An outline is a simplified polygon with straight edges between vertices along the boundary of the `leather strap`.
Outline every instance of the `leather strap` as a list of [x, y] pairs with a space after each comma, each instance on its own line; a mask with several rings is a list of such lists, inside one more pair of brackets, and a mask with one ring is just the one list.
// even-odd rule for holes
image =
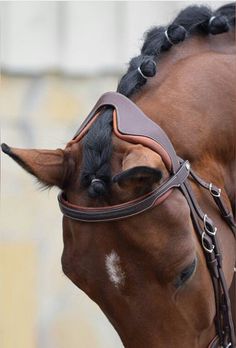
[[[201, 210], [195, 199], [190, 185], [187, 180], [181, 187], [182, 192], [187, 200], [191, 210], [192, 220], [199, 239], [202, 244], [209, 272], [211, 276], [215, 294], [216, 316], [216, 320], [215, 320], [217, 332], [219, 336], [219, 341], [222, 347], [227, 347], [230, 341], [232, 347], [235, 347], [235, 336], [230, 303], [229, 295], [224, 275], [222, 269], [222, 258], [216, 234], [215, 227], [211, 219], [208, 218], [208, 226], [205, 222], [203, 217], [206, 215]], [[203, 228], [200, 224], [201, 220], [203, 223]]]
[[219, 339], [217, 335], [214, 339], [213, 337], [213, 340], [212, 340], [207, 348], [218, 348], [219, 346]]
[[231, 229], [235, 235], [236, 232], [236, 225], [232, 212], [231, 212], [223, 201], [221, 197], [221, 189], [214, 185], [214, 184], [206, 182], [201, 178], [191, 169], [190, 173], [194, 180], [202, 187], [210, 191], [211, 194], [213, 198], [219, 209], [222, 216], [231, 228]]
[[67, 201], [64, 193], [59, 193], [58, 198], [60, 208], [62, 212], [65, 216], [69, 217], [74, 220], [82, 221], [86, 222], [100, 222], [118, 220], [127, 218], [141, 213], [155, 206], [161, 202], [160, 200], [163, 196], [164, 199], [170, 194], [172, 189], [180, 186], [184, 183], [187, 178], [189, 174], [189, 170], [188, 161], [183, 162], [178, 171], [174, 174], [164, 183], [159, 187], [150, 193], [135, 200], [125, 203], [118, 205], [104, 207], [92, 208], [86, 207], [86, 208], [71, 204]]

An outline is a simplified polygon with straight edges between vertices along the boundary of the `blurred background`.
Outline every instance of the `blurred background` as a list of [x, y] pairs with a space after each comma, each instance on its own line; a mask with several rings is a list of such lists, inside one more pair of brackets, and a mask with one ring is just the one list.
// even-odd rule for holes
[[[1, 91], [0, 95], [1, 141], [15, 147], [40, 148], [51, 148], [63, 147], [72, 137], [82, 120], [86, 116], [101, 94], [110, 90], [115, 90], [119, 79], [126, 70], [129, 59], [139, 53], [143, 34], [150, 26], [166, 24], [184, 7], [191, 4], [208, 4], [215, 9], [227, 2], [220, 1], [206, 2], [200, 1], [110, 1], [48, 2], [39, 1], [29, 2], [0, 2], [1, 28]], [[0, 284], [0, 347], [8, 348], [123, 348], [116, 333], [96, 304], [70, 282], [62, 273], [60, 259], [63, 247], [62, 240], [61, 214], [58, 207], [56, 198], [57, 190], [39, 192], [39, 187], [31, 176], [27, 174], [9, 158], [3, 155], [1, 159], [1, 193]]]

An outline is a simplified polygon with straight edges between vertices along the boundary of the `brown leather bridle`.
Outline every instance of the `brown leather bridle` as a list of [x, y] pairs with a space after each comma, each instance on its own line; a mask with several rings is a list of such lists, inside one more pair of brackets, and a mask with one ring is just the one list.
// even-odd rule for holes
[[185, 161], [178, 157], [170, 140], [164, 131], [141, 111], [131, 100], [118, 93], [112, 92], [107, 92], [98, 101], [73, 138], [67, 145], [80, 141], [87, 132], [100, 113], [103, 108], [108, 106], [114, 108], [113, 117], [113, 130], [116, 136], [123, 140], [133, 143], [145, 145], [158, 153], [169, 170], [170, 174], [169, 178], [161, 186], [147, 194], [136, 199], [122, 204], [104, 207], [84, 207], [72, 204], [67, 201], [65, 192], [59, 193], [58, 198], [60, 209], [64, 215], [74, 220], [89, 222], [100, 222], [124, 219], [144, 212], [163, 202], [170, 194], [174, 188], [178, 188], [183, 194], [189, 205], [191, 212], [192, 221], [200, 241], [202, 245], [209, 271], [211, 276], [214, 289], [216, 309], [216, 313], [215, 322], [217, 335], [209, 344], [208, 348], [214, 348], [218, 347], [231, 348], [236, 347], [236, 343], [229, 295], [222, 268], [222, 257], [219, 247], [217, 237], [217, 228], [209, 217], [200, 208], [189, 183], [189, 179], [193, 180], [202, 187], [209, 191], [218, 207], [222, 216], [235, 234], [236, 228], [232, 213], [228, 210], [221, 197], [221, 190], [211, 183], [208, 183], [203, 180], [191, 170], [189, 161]]

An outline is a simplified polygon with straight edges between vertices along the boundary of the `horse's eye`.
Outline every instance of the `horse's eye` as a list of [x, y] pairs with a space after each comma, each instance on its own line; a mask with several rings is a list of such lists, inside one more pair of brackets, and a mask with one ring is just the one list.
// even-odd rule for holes
[[196, 268], [197, 262], [196, 257], [193, 262], [183, 270], [175, 280], [174, 282], [174, 286], [177, 288], [181, 286], [191, 277], [194, 272]]

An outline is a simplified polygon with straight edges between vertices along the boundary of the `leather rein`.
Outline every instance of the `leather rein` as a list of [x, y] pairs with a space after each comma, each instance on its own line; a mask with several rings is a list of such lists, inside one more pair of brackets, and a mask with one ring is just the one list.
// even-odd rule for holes
[[233, 216], [221, 198], [221, 190], [211, 183], [208, 183], [203, 180], [191, 169], [189, 161], [185, 161], [178, 157], [170, 140], [164, 131], [154, 122], [149, 118], [129, 99], [119, 93], [109, 92], [102, 95], [73, 138], [67, 145], [80, 141], [84, 135], [85, 135], [104, 107], [109, 106], [114, 108], [113, 117], [113, 131], [117, 137], [128, 142], [145, 145], [159, 154], [168, 169], [170, 173], [170, 177], [159, 187], [149, 193], [134, 200], [122, 204], [104, 207], [83, 207], [69, 203], [64, 192], [59, 193], [58, 200], [61, 211], [65, 216], [74, 220], [86, 222], [100, 222], [111, 221], [128, 218], [144, 212], [163, 202], [170, 194], [174, 188], [178, 188], [185, 197], [190, 207], [192, 220], [195, 229], [202, 246], [214, 288], [216, 311], [215, 323], [217, 335], [209, 344], [208, 348], [215, 348], [219, 346], [223, 348], [236, 347], [236, 343], [229, 295], [222, 267], [222, 257], [217, 238], [217, 228], [212, 220], [200, 208], [189, 183], [189, 179], [193, 180], [203, 188], [209, 191], [219, 209], [220, 213], [235, 235], [236, 227]]

